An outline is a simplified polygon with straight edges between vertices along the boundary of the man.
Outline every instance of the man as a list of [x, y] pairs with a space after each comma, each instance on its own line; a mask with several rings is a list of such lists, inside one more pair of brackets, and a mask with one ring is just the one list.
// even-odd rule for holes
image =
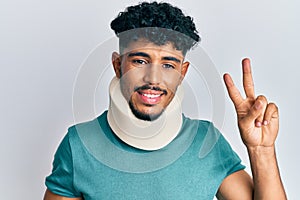
[[[242, 63], [243, 69], [243, 80], [246, 99], [242, 97], [229, 75], [225, 74], [224, 79], [229, 95], [234, 104], [237, 113], [239, 130], [243, 141], [247, 148], [250, 159], [253, 179], [245, 172], [240, 160], [224, 138], [210, 122], [198, 120], [192, 120], [184, 116], [181, 112], [180, 105], [182, 98], [182, 89], [181, 84], [188, 70], [189, 62], [185, 61], [185, 54], [200, 40], [191, 17], [183, 15], [181, 10], [166, 3], [160, 3], [152, 2], [129, 7], [123, 12], [111, 23], [111, 27], [119, 38], [120, 52], [112, 53], [112, 62], [116, 76], [112, 81], [109, 89], [110, 93], [110, 105], [107, 111], [94, 120], [71, 127], [57, 150], [53, 164], [52, 174], [46, 178], [47, 189], [44, 200], [84, 199], [211, 199], [215, 196], [219, 199], [286, 199], [277, 164], [274, 144], [278, 131], [278, 110], [275, 104], [269, 103], [264, 96], [255, 97], [249, 59], [244, 59]], [[199, 149], [204, 146], [203, 141], [213, 142], [212, 147], [205, 156], [199, 156]]]

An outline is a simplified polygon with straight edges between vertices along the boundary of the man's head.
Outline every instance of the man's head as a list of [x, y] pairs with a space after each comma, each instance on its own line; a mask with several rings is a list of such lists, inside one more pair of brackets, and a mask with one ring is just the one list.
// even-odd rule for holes
[[[120, 50], [127, 47], [130, 42], [138, 40], [140, 38], [147, 38], [151, 42], [158, 45], [162, 45], [168, 42], [171, 42], [177, 50], [181, 50], [184, 55], [190, 49], [201, 40], [191, 17], [183, 14], [182, 10], [167, 3], [160, 3], [154, 2], [150, 3], [144, 2], [134, 6], [128, 7], [124, 12], [120, 12], [118, 16], [111, 23], [111, 27], [119, 38], [120, 46]], [[128, 31], [134, 29], [136, 31]]]
[[129, 7], [118, 15], [118, 17], [111, 22], [111, 27], [119, 38], [120, 53], [114, 52], [112, 58], [116, 76], [120, 78], [122, 92], [130, 107], [134, 115], [139, 118], [145, 120], [153, 120], [160, 116], [164, 109], [169, 105], [175, 94], [178, 86], [181, 82], [187, 71], [189, 64], [188, 62], [184, 62], [184, 58], [187, 51], [193, 47], [200, 39], [191, 17], [184, 15], [181, 10], [166, 3], [144, 3], [138, 5]]

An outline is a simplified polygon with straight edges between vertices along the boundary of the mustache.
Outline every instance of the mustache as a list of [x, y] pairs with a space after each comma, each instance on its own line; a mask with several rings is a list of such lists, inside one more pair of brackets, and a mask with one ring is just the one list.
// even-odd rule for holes
[[153, 90], [162, 92], [166, 95], [168, 94], [167, 90], [161, 88], [157, 86], [143, 85], [144, 86], [135, 87], [134, 90], [135, 92], [139, 90]]

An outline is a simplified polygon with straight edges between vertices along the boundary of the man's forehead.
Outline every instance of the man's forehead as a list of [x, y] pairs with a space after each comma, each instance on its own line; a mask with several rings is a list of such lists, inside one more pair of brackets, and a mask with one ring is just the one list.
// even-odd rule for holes
[[146, 52], [150, 53], [153, 52], [172, 55], [180, 58], [184, 58], [182, 51], [176, 49], [173, 43], [169, 42], [165, 43], [167, 44], [159, 45], [154, 43], [146, 39], [142, 38], [135, 41], [130, 42], [127, 47], [123, 49], [121, 53], [124, 55], [127, 54], [135, 52]]

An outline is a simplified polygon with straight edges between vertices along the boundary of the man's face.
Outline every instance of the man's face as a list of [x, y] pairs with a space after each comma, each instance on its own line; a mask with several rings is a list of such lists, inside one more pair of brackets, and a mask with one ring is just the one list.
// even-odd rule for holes
[[122, 94], [128, 102], [133, 113], [137, 118], [150, 121], [158, 118], [169, 104], [173, 98], [176, 92], [178, 86], [181, 82], [187, 71], [189, 64], [188, 62], [183, 62], [184, 58], [182, 52], [175, 49], [171, 43], [160, 46], [143, 39], [133, 42], [123, 51], [121, 56], [114, 52], [112, 58], [116, 76], [120, 78], [121, 88]]

